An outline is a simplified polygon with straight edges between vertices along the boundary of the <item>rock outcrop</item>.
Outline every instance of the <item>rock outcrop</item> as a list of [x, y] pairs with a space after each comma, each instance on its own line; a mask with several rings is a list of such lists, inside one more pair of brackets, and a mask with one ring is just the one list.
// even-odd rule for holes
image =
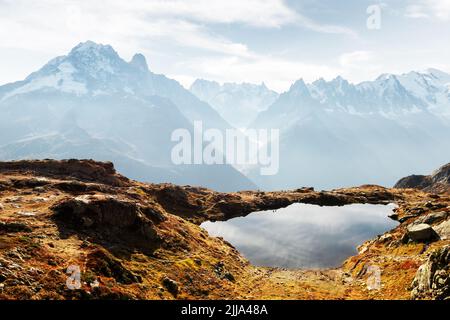
[[431, 253], [426, 263], [420, 266], [414, 279], [412, 285], [411, 297], [414, 299], [432, 298], [437, 299], [446, 299], [450, 298], [450, 246], [446, 246], [436, 250]]
[[101, 236], [105, 240], [112, 242], [118, 239], [127, 242], [130, 246], [137, 245], [144, 247], [153, 248], [160, 240], [155, 227], [155, 224], [162, 222], [166, 219], [163, 213], [152, 207], [143, 205], [128, 199], [121, 199], [115, 196], [107, 195], [84, 195], [73, 198], [67, 198], [60, 201], [51, 207], [55, 215], [56, 220], [64, 223], [64, 227], [72, 229], [83, 230], [87, 231], [93, 237]]
[[450, 193], [450, 163], [443, 166], [434, 172], [430, 175], [412, 175], [401, 179], [395, 184], [394, 188], [414, 188], [423, 190], [428, 192], [439, 193]]
[[30, 161], [26, 160], [6, 162], [0, 162], [0, 173], [28, 172], [29, 173], [37, 176], [60, 177], [65, 178], [70, 177], [76, 180], [98, 182], [115, 186], [125, 186], [129, 184], [129, 180], [121, 175], [118, 175], [114, 168], [114, 165], [110, 162], [99, 162], [91, 160], [79, 160], [71, 159], [69, 160], [36, 160]]

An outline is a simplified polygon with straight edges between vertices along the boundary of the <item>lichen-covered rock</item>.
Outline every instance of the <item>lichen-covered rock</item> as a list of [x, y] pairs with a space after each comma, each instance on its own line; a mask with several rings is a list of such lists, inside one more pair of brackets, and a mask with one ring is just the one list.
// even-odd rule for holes
[[412, 299], [424, 299], [429, 298], [442, 300], [450, 298], [450, 245], [438, 249], [431, 253], [426, 263], [419, 267], [411, 286], [412, 287], [411, 296]]

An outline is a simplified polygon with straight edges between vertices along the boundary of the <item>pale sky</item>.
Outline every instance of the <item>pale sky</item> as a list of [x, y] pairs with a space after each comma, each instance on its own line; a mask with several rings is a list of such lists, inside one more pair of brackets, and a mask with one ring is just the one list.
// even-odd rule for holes
[[[91, 1], [87, 0], [0, 0], [0, 84], [21, 80], [56, 56], [67, 54], [78, 43], [88, 40], [112, 45], [124, 59], [129, 60], [135, 52], [143, 53], [147, 58], [150, 69], [176, 79], [187, 87], [197, 78], [220, 81], [264, 83], [277, 91], [287, 90], [294, 81], [301, 78], [311, 82], [321, 77], [329, 80], [339, 75], [353, 82], [371, 80], [383, 73], [399, 73], [432, 67], [450, 72], [450, 0], [389, 0], [383, 1], [365, 0], [125, 0]], [[370, 15], [366, 9], [375, 4], [381, 9], [380, 29], [369, 29], [366, 24]]]

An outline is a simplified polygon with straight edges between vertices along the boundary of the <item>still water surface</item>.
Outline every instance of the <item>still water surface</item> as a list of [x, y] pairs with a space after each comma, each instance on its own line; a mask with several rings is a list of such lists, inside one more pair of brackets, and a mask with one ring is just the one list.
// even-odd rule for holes
[[292, 268], [318, 268], [337, 267], [348, 257], [356, 254], [356, 247], [366, 241], [395, 227], [398, 223], [388, 218], [388, 216], [396, 206], [392, 204], [387, 206], [381, 205], [359, 204], [348, 205], [341, 207], [323, 207], [305, 204], [294, 204], [289, 207], [273, 211], [264, 211], [252, 213], [246, 217], [235, 218], [224, 222], [205, 222], [201, 226], [208, 231], [210, 235], [222, 237], [236, 247], [253, 265]]

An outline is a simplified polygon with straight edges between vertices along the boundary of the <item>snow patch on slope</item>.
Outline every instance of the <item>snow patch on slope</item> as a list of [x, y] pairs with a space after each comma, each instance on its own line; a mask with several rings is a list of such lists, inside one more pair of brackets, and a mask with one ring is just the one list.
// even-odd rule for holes
[[76, 70], [71, 63], [67, 62], [62, 62], [58, 67], [59, 72], [42, 77], [36, 77], [24, 85], [12, 91], [5, 95], [1, 101], [6, 100], [17, 95], [24, 94], [36, 91], [43, 89], [50, 89], [57, 90], [62, 92], [80, 95], [86, 94], [88, 91], [85, 84], [77, 81], [73, 79], [73, 74]]

